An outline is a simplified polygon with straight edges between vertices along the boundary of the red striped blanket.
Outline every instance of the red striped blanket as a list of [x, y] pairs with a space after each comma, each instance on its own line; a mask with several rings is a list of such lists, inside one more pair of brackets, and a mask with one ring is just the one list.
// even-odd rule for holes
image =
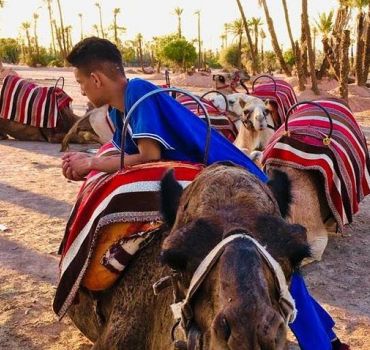
[[264, 101], [268, 99], [271, 100], [277, 104], [279, 120], [274, 120], [275, 128], [276, 129], [282, 125], [286, 118], [286, 113], [291, 106], [297, 103], [297, 98], [295, 93], [291, 85], [285, 81], [280, 79], [274, 79], [276, 85], [272, 82], [268, 81], [264, 81], [258, 84], [253, 86], [253, 90], [250, 94], [262, 99]]
[[[227, 138], [230, 142], [234, 142], [237, 135], [238, 131], [234, 123], [228, 118], [226, 114], [220, 111], [212, 102], [208, 100], [203, 98], [201, 101], [206, 109], [208, 113], [210, 120], [210, 125]], [[180, 95], [177, 99], [180, 103], [202, 119], [206, 120], [202, 109], [193, 99], [189, 97], [184, 95]]]
[[92, 175], [81, 189], [76, 202], [66, 226], [65, 234], [61, 246], [60, 277], [53, 305], [53, 309], [60, 318], [64, 316], [75, 297], [91, 259], [100, 230], [111, 223], [148, 223], [161, 220], [159, 191], [161, 179], [167, 169], [173, 168], [177, 179], [183, 187], [187, 186], [202, 169], [204, 165], [179, 162], [162, 161], [133, 166], [125, 170], [110, 174]]
[[72, 100], [61, 88], [47, 87], [41, 87], [33, 83], [13, 75], [8, 75], [4, 81], [0, 96], [0, 116], [1, 118], [37, 127], [50, 128], [55, 128], [57, 124], [58, 111], [69, 106]]
[[358, 211], [361, 200], [370, 193], [370, 162], [365, 137], [349, 108], [340, 100], [315, 100], [328, 111], [333, 121], [333, 133], [329, 144], [325, 145], [323, 141], [329, 133], [330, 123], [325, 113], [317, 107], [308, 104], [300, 105], [288, 119], [288, 135], [285, 131], [284, 125], [280, 127], [270, 141], [264, 152], [262, 161], [263, 165], [281, 165], [299, 169], [316, 170], [323, 175], [327, 200], [333, 215], [338, 224], [338, 231], [342, 231], [345, 224], [352, 222], [352, 215]]

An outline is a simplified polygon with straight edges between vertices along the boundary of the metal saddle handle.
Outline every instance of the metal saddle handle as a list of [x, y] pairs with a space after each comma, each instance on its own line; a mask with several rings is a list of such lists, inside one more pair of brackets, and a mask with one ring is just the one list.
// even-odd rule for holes
[[313, 101], [301, 101], [291, 106], [288, 110], [286, 114], [286, 117], [284, 125], [285, 127], [285, 131], [289, 136], [288, 123], [289, 117], [293, 110], [300, 105], [309, 104], [314, 106], [317, 107], [323, 111], [329, 120], [330, 124], [330, 128], [329, 133], [323, 140], [324, 145], [329, 145], [331, 140], [333, 129], [333, 122], [332, 118], [326, 108], [325, 108], [317, 102]]

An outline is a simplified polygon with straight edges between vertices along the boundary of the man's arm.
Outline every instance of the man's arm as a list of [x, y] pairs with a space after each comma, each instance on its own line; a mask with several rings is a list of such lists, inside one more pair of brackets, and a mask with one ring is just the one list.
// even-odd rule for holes
[[[91, 170], [95, 170], [103, 172], [112, 173], [119, 170], [121, 161], [119, 153], [115, 155], [99, 157], [94, 156], [76, 157], [65, 158], [63, 165], [63, 172], [64, 176], [72, 180], [81, 179], [88, 174]], [[126, 166], [144, 163], [146, 162], [159, 160], [161, 157], [161, 148], [159, 143], [152, 139], [146, 138], [142, 138], [137, 140], [139, 152], [138, 154], [129, 155], [125, 154], [124, 161]]]

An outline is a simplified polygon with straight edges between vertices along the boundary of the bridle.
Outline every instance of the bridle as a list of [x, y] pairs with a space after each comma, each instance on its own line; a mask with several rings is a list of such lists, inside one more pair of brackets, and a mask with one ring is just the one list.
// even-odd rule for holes
[[[248, 130], [254, 129], [255, 130], [254, 126], [250, 119], [246, 120], [244, 120], [241, 118], [240, 118], [242, 123], [244, 127]], [[267, 115], [264, 115], [263, 120], [266, 120], [267, 124], [267, 128], [271, 129], [275, 131], [276, 130], [274, 125], [272, 125], [268, 124], [267, 119]]]
[[[259, 242], [249, 235], [243, 230], [232, 230], [233, 233], [217, 244], [208, 254], [199, 265], [193, 275], [188, 289], [185, 298], [181, 298], [178, 284], [181, 279], [181, 274], [177, 273], [166, 277], [152, 286], [156, 295], [165, 287], [171, 284], [173, 287], [175, 302], [170, 306], [175, 320], [175, 324], [172, 330], [171, 334], [175, 349], [184, 350], [202, 350], [202, 335], [194, 320], [194, 314], [191, 305], [193, 297], [216, 263], [223, 253], [227, 245], [238, 239], [246, 239], [252, 242], [274, 276], [275, 285], [279, 295], [279, 311], [285, 322], [285, 325], [294, 321], [296, 314], [295, 302], [290, 293], [287, 284], [285, 276], [280, 265]], [[182, 341], [176, 340], [174, 335], [175, 329], [180, 325], [186, 336], [186, 342]], [[171, 283], [167, 282], [171, 279]], [[165, 286], [161, 284], [168, 284]]]

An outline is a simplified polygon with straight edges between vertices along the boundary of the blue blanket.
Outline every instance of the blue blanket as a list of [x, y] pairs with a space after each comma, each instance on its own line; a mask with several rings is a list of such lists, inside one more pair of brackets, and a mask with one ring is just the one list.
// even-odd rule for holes
[[[170, 160], [187, 161], [201, 163], [203, 160], [206, 141], [207, 125], [198, 117], [166, 93], [160, 93], [149, 97], [140, 104], [133, 113], [130, 122], [129, 133], [126, 137], [124, 150], [128, 154], [138, 153], [137, 140], [141, 138], [150, 138], [156, 140], [162, 146], [162, 160]], [[266, 175], [242, 152], [217, 131], [212, 129], [209, 153], [207, 165], [220, 161], [230, 161], [243, 167], [263, 181], [267, 181]], [[136, 78], [130, 80], [127, 86], [125, 94], [125, 111], [126, 115], [136, 101], [149, 92], [159, 88], [148, 81]], [[121, 135], [123, 124], [121, 116], [117, 110], [112, 109], [110, 115], [116, 127], [113, 142], [119, 149], [121, 145]]]

